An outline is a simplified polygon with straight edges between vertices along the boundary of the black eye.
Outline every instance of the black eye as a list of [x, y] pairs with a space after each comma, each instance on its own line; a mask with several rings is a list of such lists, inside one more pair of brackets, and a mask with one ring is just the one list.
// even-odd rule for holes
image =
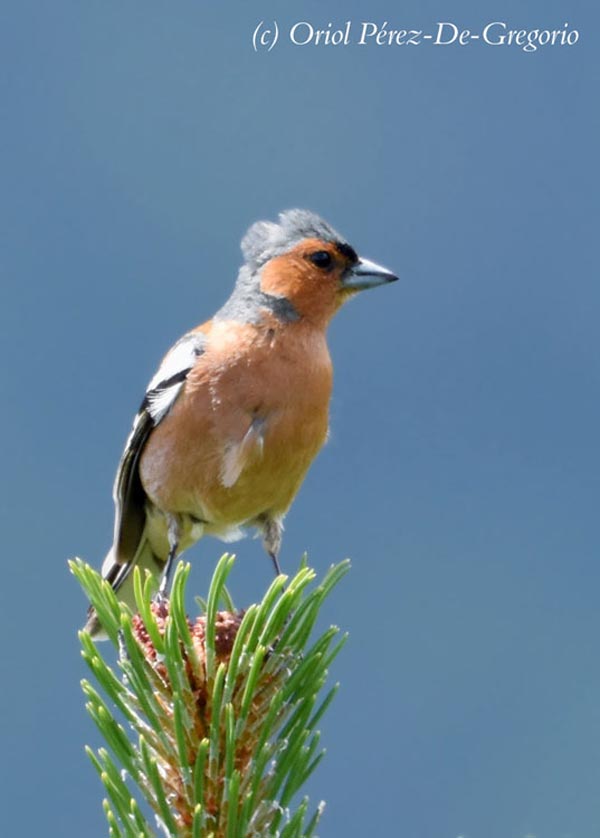
[[317, 251], [310, 254], [309, 259], [318, 267], [323, 270], [327, 270], [333, 267], [333, 258], [331, 254], [327, 251]]

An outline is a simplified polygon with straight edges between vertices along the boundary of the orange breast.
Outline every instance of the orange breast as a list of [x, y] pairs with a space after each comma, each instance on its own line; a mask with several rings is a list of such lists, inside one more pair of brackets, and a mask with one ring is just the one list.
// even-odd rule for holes
[[[261, 514], [279, 515], [287, 511], [313, 459], [326, 439], [332, 378], [331, 364], [324, 333], [300, 322], [283, 326], [275, 320], [267, 320], [259, 327], [223, 321], [214, 323], [208, 335], [206, 351], [190, 374], [183, 390], [168, 416], [152, 432], [141, 457], [140, 474], [146, 493], [160, 509], [170, 512], [188, 512], [217, 526], [229, 526], [250, 521]], [[235, 457], [240, 449], [244, 458], [243, 466], [233, 485], [224, 485], [223, 468], [227, 457]], [[238, 449], [247, 438], [254, 444]]]

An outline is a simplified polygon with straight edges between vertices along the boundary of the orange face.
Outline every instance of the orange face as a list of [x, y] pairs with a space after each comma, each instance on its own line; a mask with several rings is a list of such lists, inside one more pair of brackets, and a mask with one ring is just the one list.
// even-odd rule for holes
[[261, 291], [289, 300], [302, 318], [319, 325], [325, 325], [348, 297], [353, 295], [358, 289], [344, 286], [343, 279], [358, 261], [358, 257], [351, 247], [321, 240], [316, 238], [309, 238], [302, 241], [291, 250], [270, 260], [262, 270], [261, 281]]

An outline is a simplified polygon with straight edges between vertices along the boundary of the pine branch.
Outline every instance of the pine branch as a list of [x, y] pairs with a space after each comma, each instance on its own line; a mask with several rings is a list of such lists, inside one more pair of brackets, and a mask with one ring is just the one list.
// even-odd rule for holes
[[134, 573], [138, 613], [134, 617], [97, 573], [78, 559], [70, 566], [97, 612], [107, 634], [119, 652], [117, 673], [105, 662], [88, 634], [81, 631], [82, 654], [100, 689], [82, 681], [88, 711], [107, 744], [96, 752], [86, 749], [108, 795], [104, 803], [110, 838], [156, 838], [148, 817], [151, 811], [160, 834], [169, 838], [246, 838], [262, 836], [305, 838], [313, 837], [324, 804], [309, 816], [307, 798], [299, 799], [300, 790], [323, 756], [316, 727], [335, 694], [337, 685], [321, 697], [330, 664], [345, 640], [334, 626], [309, 644], [323, 601], [350, 566], [347, 561], [331, 568], [319, 586], [308, 588], [316, 574], [304, 564], [288, 583], [283, 575], [274, 581], [260, 603], [251, 605], [245, 612], [237, 612], [224, 585], [235, 559], [225, 554], [216, 567], [203, 614], [190, 622], [185, 613], [185, 592], [190, 566], [181, 562], [176, 572], [169, 604], [152, 602], [153, 580]]

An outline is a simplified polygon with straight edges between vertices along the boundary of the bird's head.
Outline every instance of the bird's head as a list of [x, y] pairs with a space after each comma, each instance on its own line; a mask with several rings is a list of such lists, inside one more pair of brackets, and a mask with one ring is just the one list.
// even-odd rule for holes
[[281, 213], [278, 222], [256, 222], [248, 231], [242, 242], [242, 249], [245, 259], [234, 294], [226, 308], [233, 303], [238, 306], [269, 308], [283, 319], [294, 320], [305, 319], [324, 326], [347, 299], [360, 291], [397, 280], [397, 276], [374, 262], [359, 257], [354, 249], [329, 224], [312, 212], [296, 209]]

